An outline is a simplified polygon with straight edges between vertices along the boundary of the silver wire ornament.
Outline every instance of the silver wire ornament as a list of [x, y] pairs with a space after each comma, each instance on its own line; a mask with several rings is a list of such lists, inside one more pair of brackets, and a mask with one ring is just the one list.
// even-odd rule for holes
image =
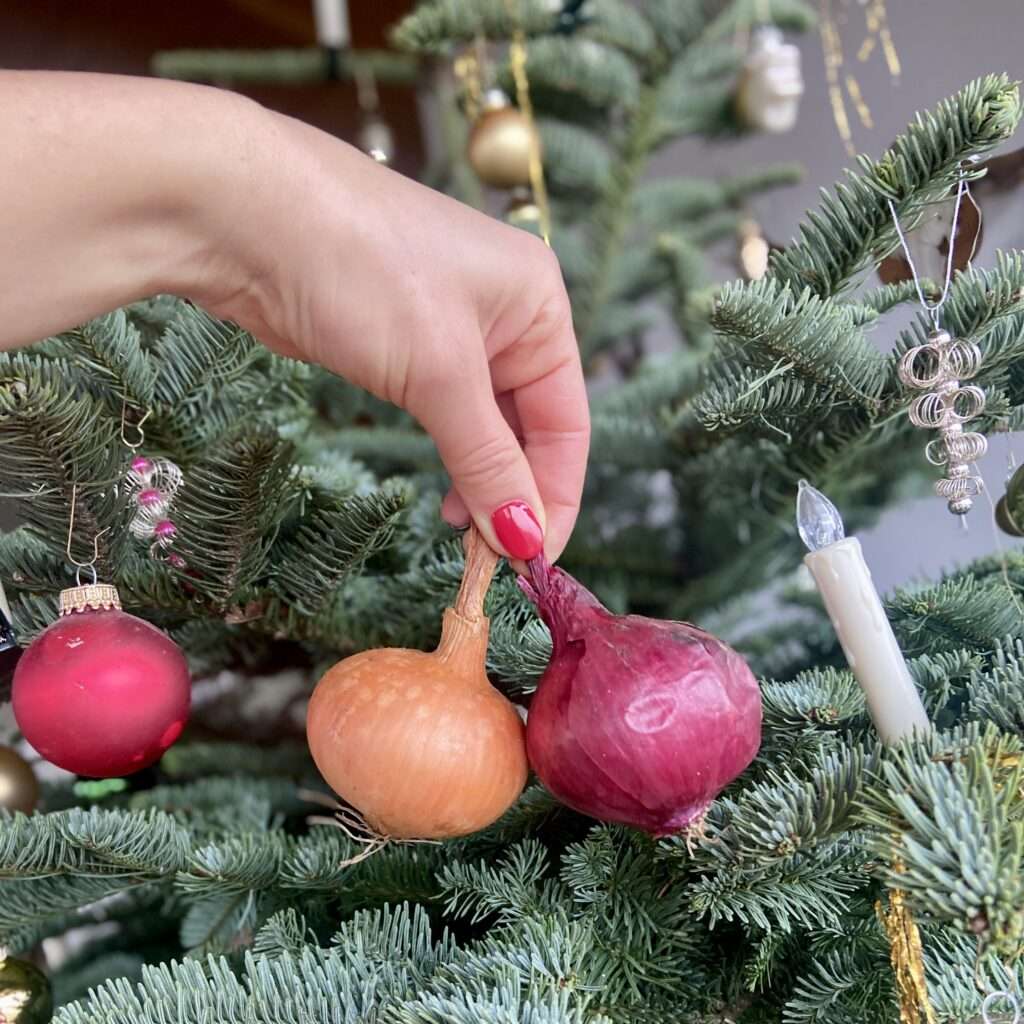
[[[916, 427], [939, 432], [925, 447], [925, 456], [932, 465], [943, 467], [946, 475], [934, 485], [936, 493], [945, 500], [952, 515], [964, 516], [973, 506], [973, 499], [983, 491], [982, 479], [973, 469], [973, 464], [987, 452], [987, 438], [982, 434], [964, 429], [965, 424], [980, 415], [985, 406], [985, 394], [979, 386], [963, 383], [977, 375], [982, 365], [982, 352], [974, 341], [955, 339], [940, 326], [940, 312], [949, 295], [953, 266], [953, 245], [949, 247], [942, 293], [934, 303], [927, 303], [916, 267], [893, 202], [889, 200], [890, 212], [922, 306], [931, 318], [934, 327], [926, 342], [906, 351], [898, 363], [898, 377], [907, 388], [923, 392], [910, 403], [909, 418]], [[970, 194], [966, 177], [961, 175], [957, 188], [950, 237], [955, 237], [963, 197]]]

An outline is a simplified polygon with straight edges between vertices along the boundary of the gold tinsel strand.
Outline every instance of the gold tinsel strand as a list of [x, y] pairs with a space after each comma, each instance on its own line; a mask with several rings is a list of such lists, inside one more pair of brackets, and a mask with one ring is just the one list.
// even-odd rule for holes
[[482, 68], [483, 61], [481, 56], [483, 47], [482, 40], [478, 37], [473, 46], [467, 49], [455, 59], [453, 66], [454, 73], [461, 85], [464, 98], [465, 114], [470, 123], [475, 122], [481, 111], [483, 103]]
[[[833, 10], [832, 0], [820, 0], [819, 26], [822, 43], [828, 93], [836, 129], [849, 155], [856, 154], [847, 106], [847, 95], [862, 126], [869, 129], [873, 127], [873, 119], [856, 76], [848, 70], [843, 75], [839, 74], [844, 67], [844, 54], [839, 26]], [[901, 66], [889, 26], [885, 0], [870, 0], [864, 5], [865, 35], [856, 53], [857, 61], [865, 64], [880, 48], [891, 78], [899, 78]]]
[[[935, 1024], [936, 1018], [929, 999], [924, 969], [923, 953], [919, 930], [910, 911], [906, 905], [904, 892], [899, 889], [890, 889], [887, 908], [879, 900], [876, 904], [876, 911], [885, 930], [890, 944], [890, 956], [895, 978], [900, 1007], [900, 1024]], [[903, 865], [898, 862], [893, 867], [898, 873], [903, 871]]]

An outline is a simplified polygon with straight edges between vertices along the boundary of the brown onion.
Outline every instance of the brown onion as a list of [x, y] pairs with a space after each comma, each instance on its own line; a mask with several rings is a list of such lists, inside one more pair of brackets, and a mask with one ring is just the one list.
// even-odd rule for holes
[[443, 839], [472, 833], [492, 823], [515, 801], [526, 783], [527, 767], [523, 724], [513, 704], [489, 684], [485, 669], [489, 621], [483, 614], [483, 601], [498, 559], [472, 527], [467, 538], [466, 567], [455, 607], [445, 610], [440, 645], [433, 653], [404, 649], [373, 649], [350, 657], [331, 667], [316, 686], [307, 714], [307, 736], [312, 756], [326, 782], [382, 836], [400, 839]]

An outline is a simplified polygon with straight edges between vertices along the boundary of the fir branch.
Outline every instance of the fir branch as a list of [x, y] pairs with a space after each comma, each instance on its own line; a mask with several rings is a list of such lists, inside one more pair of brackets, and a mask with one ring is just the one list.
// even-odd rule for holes
[[[102, 402], [76, 386], [77, 375], [70, 365], [61, 360], [43, 360], [31, 354], [0, 354], [0, 480], [6, 490], [24, 493], [17, 505], [22, 522], [37, 529], [42, 537], [67, 537], [73, 495], [76, 511], [72, 549], [80, 559], [104, 528], [123, 521], [121, 502], [109, 485], [120, 475], [122, 448], [118, 439], [118, 425]], [[117, 531], [101, 539], [99, 570], [109, 575], [110, 562], [125, 542]]]
[[833, 194], [825, 192], [819, 210], [808, 215], [808, 223], [801, 228], [799, 241], [771, 258], [769, 276], [781, 285], [788, 285], [795, 293], [809, 287], [816, 296], [838, 295], [867, 264], [878, 261], [895, 248], [897, 240], [887, 200], [892, 199], [904, 229], [910, 230], [928, 205], [946, 197], [967, 159], [984, 154], [1011, 136], [1021, 116], [1019, 88], [1004, 75], [991, 75], [970, 83], [955, 96], [942, 102], [933, 112], [922, 114], [878, 161], [860, 158], [861, 174], [850, 173], [845, 183], [836, 186]]
[[177, 546], [195, 573], [191, 584], [225, 610], [233, 598], [267, 571], [273, 531], [294, 491], [287, 472], [290, 448], [268, 430], [253, 433], [248, 430], [209, 449], [202, 460], [190, 467], [186, 482], [174, 505], [179, 532]]
[[391, 34], [391, 41], [398, 48], [424, 53], [446, 54], [454, 43], [471, 43], [480, 35], [490, 40], [509, 39], [517, 28], [530, 36], [549, 34], [555, 29], [557, 13], [543, 0], [518, 0], [512, 7], [503, 0], [483, 0], [467, 5], [456, 0], [431, 0], [420, 4], [398, 24]]
[[537, 127], [541, 140], [545, 166], [545, 178], [552, 195], [566, 194], [578, 199], [597, 193], [603, 188], [609, 172], [610, 158], [606, 145], [590, 130], [550, 118], [537, 118]]
[[1018, 910], [1024, 902], [1024, 821], [1020, 810], [1024, 769], [1021, 743], [990, 730], [972, 741], [938, 737], [930, 744], [903, 744], [879, 765], [874, 784], [864, 789], [861, 800], [863, 820], [877, 831], [876, 846], [885, 863], [891, 865], [885, 872], [887, 883], [905, 890], [916, 906], [934, 920], [954, 924], [966, 932], [985, 936], [998, 950], [1017, 951], [1024, 937], [1024, 924]]
[[[642, 92], [641, 80], [635, 63], [619, 50], [588, 40], [559, 36], [539, 38], [528, 47], [526, 70], [532, 94], [536, 94], [538, 109], [570, 100], [605, 114], [609, 108], [633, 110], [639, 102]], [[509, 71], [504, 71], [500, 82], [508, 93], [515, 93]]]
[[769, 369], [781, 362], [789, 364], [797, 376], [837, 393], [850, 403], [870, 408], [877, 400], [886, 382], [888, 366], [857, 328], [848, 310], [828, 303], [806, 288], [797, 295], [773, 278], [745, 285], [727, 285], [719, 295], [712, 317], [712, 326], [743, 347], [745, 356], [755, 364]]
[[184, 404], [206, 391], [223, 386], [239, 377], [257, 354], [256, 341], [237, 325], [216, 320], [199, 308], [182, 303], [177, 306], [161, 337], [157, 352], [169, 356], [161, 359], [152, 391], [155, 401], [171, 409]]
[[57, 338], [58, 349], [72, 365], [79, 366], [89, 374], [91, 384], [102, 384], [114, 400], [117, 411], [123, 399], [136, 409], [149, 409], [153, 401], [156, 369], [148, 354], [142, 348], [140, 332], [124, 310], [118, 310], [88, 323]]
[[409, 502], [409, 488], [397, 482], [371, 494], [340, 498], [336, 495], [319, 489], [313, 489], [306, 500], [300, 526], [270, 552], [271, 589], [285, 601], [302, 613], [315, 614], [329, 593], [335, 590], [373, 554], [385, 548], [391, 543], [398, 518]]

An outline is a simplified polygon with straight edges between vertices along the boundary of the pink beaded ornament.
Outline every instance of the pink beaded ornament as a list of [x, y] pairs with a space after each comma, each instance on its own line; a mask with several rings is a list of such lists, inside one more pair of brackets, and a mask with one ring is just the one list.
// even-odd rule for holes
[[133, 442], [126, 437], [124, 413], [122, 419], [122, 440], [132, 453], [126, 476], [127, 491], [134, 506], [134, 514], [129, 524], [129, 532], [138, 539], [150, 541], [150, 553], [152, 557], [163, 557], [175, 569], [184, 569], [187, 563], [178, 553], [167, 551], [173, 544], [178, 530], [170, 517], [174, 499], [183, 482], [183, 476], [179, 467], [169, 459], [147, 457], [138, 453], [144, 442], [145, 436], [142, 425], [151, 413], [147, 412], [134, 427], [138, 438]]

